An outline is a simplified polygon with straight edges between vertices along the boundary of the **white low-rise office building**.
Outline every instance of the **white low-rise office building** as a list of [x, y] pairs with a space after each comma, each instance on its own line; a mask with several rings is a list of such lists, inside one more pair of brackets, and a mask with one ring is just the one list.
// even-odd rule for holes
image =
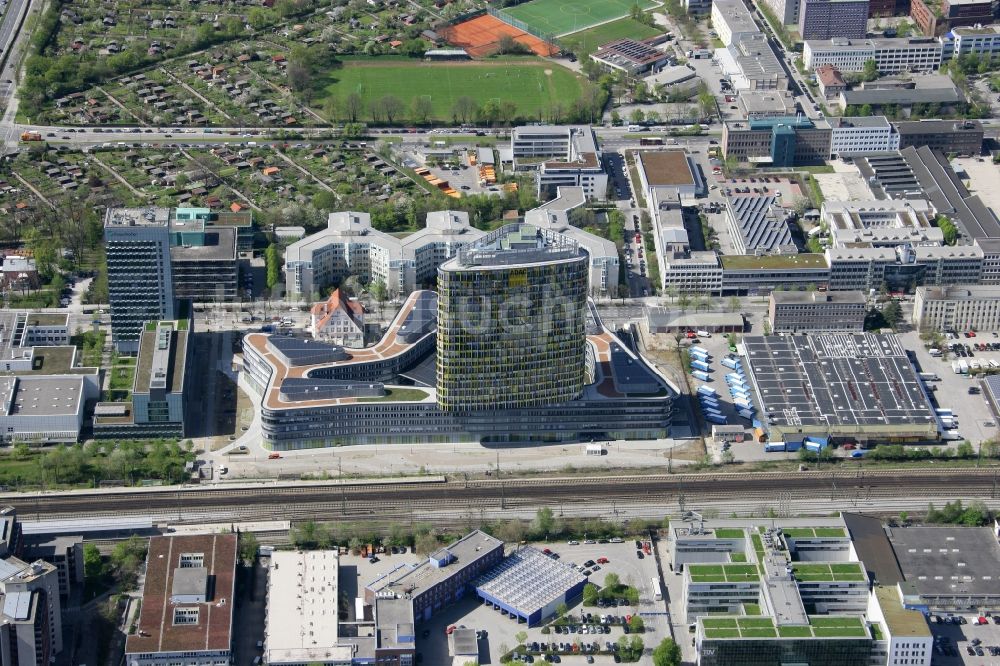
[[757, 34], [761, 33], [743, 0], [713, 0], [711, 14], [712, 27], [717, 31], [720, 40], [724, 46], [728, 46], [743, 35]]
[[883, 74], [893, 74], [906, 71], [933, 71], [940, 67], [942, 60], [942, 43], [935, 38], [908, 37], [904, 38], [851, 39], [839, 38], [816, 40], [805, 40], [803, 47], [803, 63], [808, 71], [823, 65], [831, 65], [843, 72], [858, 72], [863, 71], [865, 63], [870, 60], [874, 60], [879, 72]]
[[918, 329], [970, 331], [1000, 331], [1000, 286], [968, 284], [957, 285], [923, 286], [916, 288], [912, 318], [913, 325]]
[[832, 117], [828, 119], [831, 127], [831, 155], [835, 157], [844, 157], [862, 153], [882, 152], [899, 149], [899, 135], [884, 115], [870, 117]]

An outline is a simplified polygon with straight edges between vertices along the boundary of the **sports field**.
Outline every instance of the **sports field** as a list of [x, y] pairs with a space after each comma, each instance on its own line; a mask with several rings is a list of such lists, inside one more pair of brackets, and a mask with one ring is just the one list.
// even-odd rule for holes
[[641, 9], [648, 9], [660, 3], [649, 0], [533, 0], [504, 10], [508, 14], [545, 34], [558, 36], [586, 29], [606, 21], [629, 16], [631, 8], [638, 3]]
[[567, 108], [581, 93], [581, 83], [577, 76], [569, 70], [537, 58], [460, 62], [430, 63], [400, 58], [355, 58], [343, 60], [343, 66], [329, 72], [329, 81], [324, 90], [341, 101], [353, 92], [359, 94], [366, 105], [388, 95], [395, 95], [408, 107], [399, 121], [407, 120], [414, 97], [425, 96], [431, 100], [433, 120], [452, 121], [452, 106], [459, 97], [468, 96], [481, 105], [491, 100], [515, 102], [518, 116], [530, 117], [549, 109], [552, 103], [559, 102]]
[[563, 46], [571, 50], [579, 57], [585, 57], [597, 51], [599, 46], [624, 38], [630, 38], [638, 40], [649, 38], [664, 33], [661, 29], [654, 28], [629, 18], [625, 18], [572, 34], [560, 40]]

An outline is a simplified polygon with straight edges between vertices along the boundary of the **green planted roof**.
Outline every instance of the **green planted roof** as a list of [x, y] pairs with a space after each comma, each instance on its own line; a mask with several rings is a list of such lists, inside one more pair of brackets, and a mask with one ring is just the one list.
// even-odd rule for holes
[[687, 565], [687, 570], [692, 582], [702, 583], [725, 582], [729, 583], [738, 582], [758, 582], [760, 577], [756, 565], [732, 563], [733, 564], [715, 564]]
[[716, 538], [723, 539], [728, 539], [745, 538], [745, 533], [742, 528], [716, 528], [714, 531]]
[[793, 563], [793, 570], [796, 580], [803, 582], [860, 582], [868, 580], [860, 563]]
[[869, 638], [869, 633], [860, 616], [809, 616], [809, 625], [792, 625], [776, 626], [772, 617], [729, 616], [723, 617], [699, 617], [698, 622], [702, 628], [706, 639], [722, 640], [727, 639], [765, 639], [769, 638], [794, 639], [845, 638]]

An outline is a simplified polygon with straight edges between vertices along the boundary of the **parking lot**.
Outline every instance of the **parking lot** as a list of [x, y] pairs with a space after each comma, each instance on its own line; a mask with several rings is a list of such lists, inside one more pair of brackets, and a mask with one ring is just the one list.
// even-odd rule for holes
[[[904, 348], [914, 352], [922, 372], [935, 372], [940, 379], [927, 384], [936, 407], [953, 409], [959, 433], [977, 447], [981, 442], [997, 437], [996, 419], [984, 395], [980, 380], [964, 375], [955, 374], [952, 368], [952, 361], [959, 359], [968, 362], [974, 360], [984, 361], [995, 360], [1000, 361], [1000, 351], [973, 352], [974, 356], [964, 358], [951, 354], [947, 357], [932, 358], [917, 332], [908, 332], [900, 335]], [[993, 333], [981, 332], [974, 338], [961, 338], [948, 342], [972, 346], [977, 342], [1000, 342], [1000, 337], [994, 337]], [[976, 387], [981, 389], [979, 394], [969, 394], [969, 387]], [[952, 446], [958, 445], [953, 441]]]
[[932, 665], [955, 666], [966, 664], [979, 666], [986, 664], [1000, 664], [1000, 625], [995, 622], [992, 617], [987, 618], [987, 624], [979, 625], [974, 624], [974, 615], [953, 616], [965, 621], [964, 625], [947, 622], [949, 616], [939, 615], [941, 622], [931, 622], [930, 626], [935, 638], [935, 646]]

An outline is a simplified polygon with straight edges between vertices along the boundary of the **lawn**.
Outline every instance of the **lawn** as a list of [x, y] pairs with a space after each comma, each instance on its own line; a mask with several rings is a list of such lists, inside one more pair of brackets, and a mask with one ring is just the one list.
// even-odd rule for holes
[[[397, 122], [405, 122], [414, 98], [425, 96], [431, 100], [432, 119], [448, 122], [453, 120], [452, 110], [456, 100], [464, 96], [472, 97], [480, 106], [491, 100], [499, 102], [512, 101], [517, 107], [516, 115], [523, 117], [536, 117], [557, 102], [568, 108], [581, 92], [581, 80], [571, 71], [538, 58], [523, 58], [469, 62], [427, 63], [407, 59], [385, 58], [347, 58], [341, 67], [331, 70], [325, 92], [341, 101], [353, 92], [359, 94], [366, 105], [376, 101], [387, 95], [396, 95], [407, 107]], [[368, 116], [367, 112], [361, 115], [364, 121]]]
[[625, 18], [578, 32], [561, 40], [562, 45], [572, 51], [579, 57], [583, 58], [597, 51], [600, 46], [622, 38], [643, 39], [657, 35], [662, 34], [662, 30], [641, 23], [631, 18]]
[[745, 535], [743, 530], [739, 528], [719, 528], [715, 530], [716, 539], [732, 539], [743, 538]]
[[563, 0], [534, 0], [505, 10], [511, 16], [520, 20], [544, 34], [557, 36], [576, 32], [613, 19], [629, 16], [631, 8], [637, 3], [643, 9], [648, 9], [658, 4], [647, 0], [609, 0], [574, 0], [570, 2]]

